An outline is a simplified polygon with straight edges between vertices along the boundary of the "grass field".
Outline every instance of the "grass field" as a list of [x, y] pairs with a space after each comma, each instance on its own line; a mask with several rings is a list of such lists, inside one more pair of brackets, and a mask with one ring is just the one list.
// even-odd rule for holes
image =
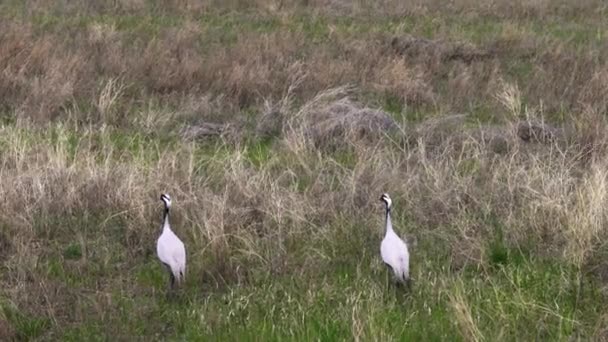
[[[129, 341], [137, 340], [302, 341], [447, 341], [608, 340], [608, 129], [607, 6], [600, 0], [407, 1], [278, 0], [232, 1], [173, 0], [57, 1], [12, 0], [0, 2], [0, 193], [4, 201], [0, 215], [0, 340]], [[173, 196], [172, 227], [185, 243], [188, 256], [188, 279], [174, 299], [165, 296], [169, 277], [155, 255], [162, 210], [161, 191]], [[384, 230], [382, 192], [393, 197], [393, 225], [410, 244], [412, 291], [406, 292], [390, 283], [378, 252]]]

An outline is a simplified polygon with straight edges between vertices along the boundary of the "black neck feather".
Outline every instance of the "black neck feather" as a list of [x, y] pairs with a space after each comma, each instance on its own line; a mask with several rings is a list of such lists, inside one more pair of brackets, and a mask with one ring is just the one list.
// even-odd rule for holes
[[166, 206], [165, 205], [163, 216], [163, 220], [161, 226], [161, 232], [164, 228], [165, 224], [169, 223], [168, 222], [169, 216], [169, 208]]

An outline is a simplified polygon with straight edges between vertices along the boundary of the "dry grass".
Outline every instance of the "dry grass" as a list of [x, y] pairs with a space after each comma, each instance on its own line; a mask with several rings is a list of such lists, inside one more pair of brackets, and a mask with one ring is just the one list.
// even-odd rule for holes
[[[73, 272], [61, 265], [60, 277], [47, 270], [49, 260], [59, 258], [90, 278], [94, 263], [102, 274], [112, 274], [116, 264], [122, 270], [133, 269], [151, 257], [158, 226], [157, 194], [166, 190], [177, 200], [173, 224], [188, 246], [193, 282], [216, 288], [255, 283], [254, 271], [305, 278], [321, 260], [334, 258], [343, 249], [331, 241], [340, 232], [331, 232], [343, 220], [358, 222], [365, 235], [378, 236], [382, 219], [373, 196], [388, 189], [396, 197], [400, 213], [407, 213], [407, 225], [418, 228], [408, 233], [409, 241], [440, 241], [451, 250], [451, 266], [457, 270], [468, 265], [486, 266], [494, 256], [487, 246], [501, 225], [503, 242], [509, 248], [525, 248], [538, 257], [554, 258], [585, 268], [603, 248], [606, 232], [603, 228], [606, 184], [603, 159], [591, 162], [584, 172], [575, 146], [529, 146], [507, 132], [515, 148], [499, 156], [471, 131], [458, 143], [448, 140], [430, 150], [423, 135], [414, 147], [401, 147], [384, 138], [375, 146], [355, 135], [346, 138], [349, 143], [333, 156], [319, 154], [313, 142], [289, 127], [273, 151], [259, 163], [245, 147], [221, 145], [207, 152], [193, 144], [164, 145], [135, 136], [119, 144], [113, 130], [99, 132], [54, 125], [48, 133], [30, 126], [5, 127], [2, 133], [5, 152], [1, 160], [3, 180], [0, 188], [5, 197], [11, 199], [2, 216], [5, 237], [10, 235], [4, 257], [6, 295], [26, 312], [33, 312], [41, 300], [55, 324], [76, 319], [67, 313], [57, 312], [56, 303], [71, 303], [89, 289], [106, 292], [118, 285], [108, 279], [89, 286], [85, 280], [73, 279], [78, 285], [67, 290], [60, 280]], [[470, 313], [460, 297], [450, 299], [468, 337], [477, 338], [480, 331], [470, 328]], [[121, 286], [123, 292], [141, 291], [140, 285], [127, 278]], [[75, 244], [81, 253], [76, 262], [69, 261], [64, 254]], [[296, 248], [296, 241], [307, 241]]]
[[[123, 100], [114, 104], [117, 111], [128, 112], [130, 108], [153, 96], [177, 109], [184, 105], [185, 98], [206, 94], [240, 108], [263, 108], [263, 99], [282, 97], [293, 82], [294, 64], [304, 77], [294, 96], [307, 99], [326, 89], [349, 84], [358, 84], [363, 92], [394, 101], [407, 110], [435, 109], [444, 112], [458, 112], [481, 106], [489, 112], [501, 112], [493, 97], [500, 89], [500, 80], [515, 78], [531, 105], [542, 105], [549, 116], [565, 112], [575, 113], [590, 107], [602, 111], [606, 89], [603, 75], [604, 63], [598, 56], [605, 51], [599, 42], [586, 43], [584, 36], [562, 39], [550, 16], [546, 20], [550, 30], [541, 36], [534, 33], [532, 24], [516, 30], [507, 20], [496, 24], [497, 33], [491, 33], [472, 46], [458, 43], [472, 36], [482, 35], [489, 13], [507, 13], [516, 18], [526, 18], [541, 9], [559, 14], [560, 8], [543, 2], [533, 5], [523, 1], [502, 12], [503, 2], [496, 2], [484, 12], [469, 11], [460, 34], [447, 31], [452, 28], [445, 22], [432, 33], [439, 39], [428, 47], [426, 41], [411, 41], [407, 59], [390, 42], [395, 37], [424, 35], [426, 17], [439, 10], [433, 4], [408, 7], [410, 11], [427, 13], [419, 19], [407, 19], [409, 28], [400, 25], [396, 17], [381, 20], [372, 15], [363, 21], [368, 27], [388, 25], [389, 29], [377, 32], [373, 29], [357, 31], [353, 23], [332, 22], [332, 17], [296, 17], [293, 11], [309, 11], [284, 4], [283, 8], [292, 9], [281, 15], [261, 11], [256, 19], [235, 15], [217, 25], [197, 23], [195, 15], [183, 18], [166, 13], [156, 21], [131, 27], [121, 20], [99, 22], [94, 14], [108, 11], [85, 5], [87, 16], [71, 25], [67, 17], [40, 6], [37, 16], [59, 21], [49, 29], [41, 29], [30, 23], [8, 19], [2, 25], [0, 61], [4, 76], [0, 92], [7, 100], [4, 111], [44, 120], [65, 116], [74, 105], [85, 112], [94, 107], [99, 114], [91, 117], [98, 123], [104, 116], [98, 98], [108, 81], [118, 79], [130, 89]], [[586, 25], [581, 24], [574, 33], [581, 36], [593, 27], [591, 21]], [[253, 32], [234, 23], [250, 19]], [[485, 58], [462, 57], [478, 50]], [[453, 6], [473, 6], [473, 2], [462, 1]], [[324, 5], [312, 4], [309, 10], [324, 9]], [[587, 44], [585, 49], [578, 48], [576, 38]], [[598, 15], [590, 10], [591, 20]], [[175, 23], [163, 25], [163, 20]]]
[[[589, 338], [605, 333], [600, 324], [605, 320], [604, 274], [606, 249], [607, 162], [605, 45], [589, 32], [601, 32], [605, 6], [597, 1], [561, 2], [537, 1], [454, 1], [446, 9], [442, 2], [358, 1], [173, 1], [153, 8], [145, 1], [123, 0], [110, 5], [84, 1], [62, 6], [26, 0], [29, 9], [1, 4], [0, 45], [0, 152], [0, 192], [7, 201], [0, 215], [0, 258], [3, 271], [0, 299], [0, 338], [84, 339], [88, 336], [179, 338], [313, 338], [365, 340], [434, 337], [442, 339]], [[383, 225], [378, 195], [388, 191], [395, 200], [395, 224], [411, 243], [416, 291], [409, 296], [388, 292], [376, 279], [384, 275], [376, 256]], [[172, 224], [188, 248], [189, 278], [181, 302], [171, 304], [158, 295], [166, 280], [153, 255], [160, 222], [159, 192], [169, 192], [176, 201]], [[520, 140], [520, 123], [546, 122], [556, 126], [557, 138]], [[182, 138], [179, 133], [212, 122], [231, 127], [200, 142]], [[576, 33], [566, 37], [557, 25], [564, 22]], [[407, 47], [392, 42], [406, 35], [425, 39], [407, 39]], [[221, 335], [232, 322], [239, 322], [240, 330]]]
[[458, 323], [458, 326], [464, 338], [468, 341], [474, 341], [476, 342], [484, 340], [483, 336], [478, 328], [474, 318], [472, 316], [471, 309], [461, 293], [462, 289], [457, 289], [453, 294], [449, 294], [450, 298], [450, 303]]

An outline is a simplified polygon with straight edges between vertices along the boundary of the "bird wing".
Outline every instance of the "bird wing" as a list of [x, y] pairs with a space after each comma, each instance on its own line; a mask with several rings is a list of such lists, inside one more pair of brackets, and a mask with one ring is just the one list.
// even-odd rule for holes
[[162, 262], [170, 266], [171, 266], [171, 262], [167, 248], [168, 246], [168, 242], [165, 234], [162, 234], [157, 241], [157, 255], [161, 261]]
[[157, 243], [157, 252], [159, 259], [170, 267], [172, 272], [176, 277], [180, 277], [180, 273], [185, 273], [185, 249], [183, 243], [174, 234], [162, 234]]
[[176, 247], [173, 252], [172, 255], [174, 261], [178, 267], [178, 269], [181, 274], [181, 276], [185, 276], [186, 262], [186, 254], [185, 247], [182, 241], [178, 239], [177, 240]]
[[389, 235], [381, 242], [381, 255], [385, 263], [391, 266], [394, 272], [400, 277], [404, 274], [407, 275], [409, 272], [409, 253], [406, 245], [397, 235]]
[[385, 238], [381, 244], [381, 255], [384, 262], [388, 264], [394, 269], [397, 267], [398, 261], [395, 245], [393, 240], [389, 238]]

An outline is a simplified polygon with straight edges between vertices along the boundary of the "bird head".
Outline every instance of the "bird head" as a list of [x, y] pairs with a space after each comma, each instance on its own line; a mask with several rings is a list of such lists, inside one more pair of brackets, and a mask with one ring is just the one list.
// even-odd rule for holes
[[391, 198], [390, 197], [387, 193], [384, 193], [380, 198], [380, 200], [384, 202], [386, 205], [386, 209], [389, 210], [390, 210], [392, 202]]
[[165, 206], [168, 210], [171, 206], [171, 199], [169, 195], [167, 194], [161, 194], [160, 198], [164, 203]]

